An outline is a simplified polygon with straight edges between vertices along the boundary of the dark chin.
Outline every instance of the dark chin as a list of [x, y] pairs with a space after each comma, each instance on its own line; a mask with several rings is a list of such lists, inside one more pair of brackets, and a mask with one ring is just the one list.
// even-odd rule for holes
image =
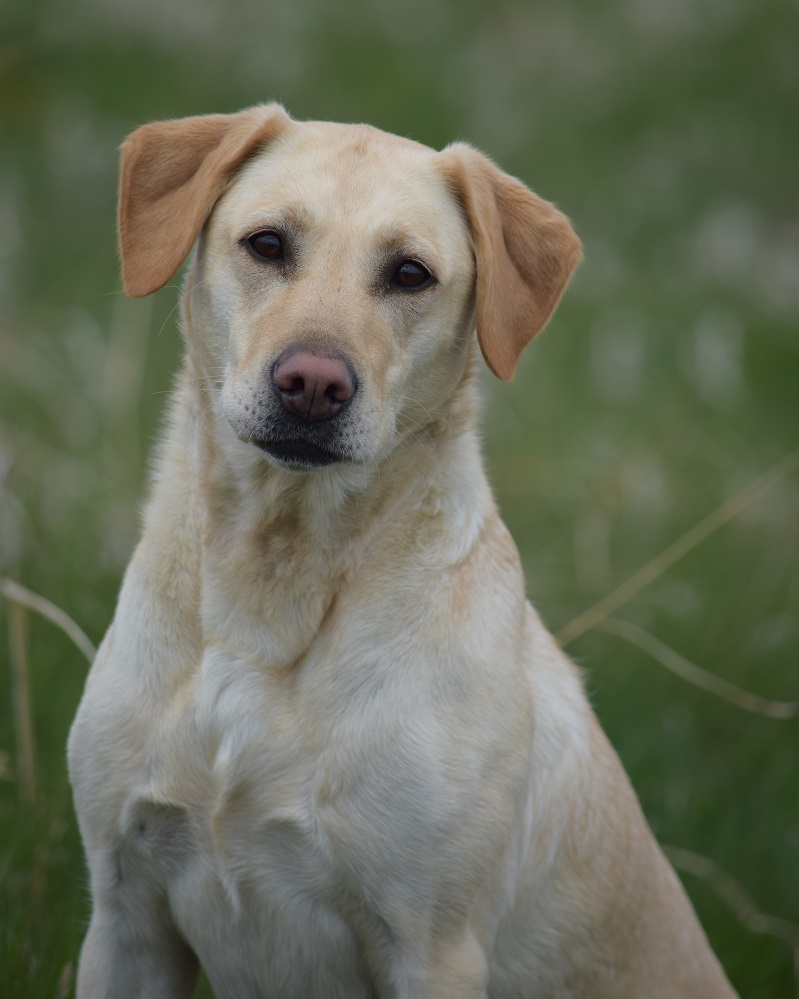
[[253, 442], [271, 457], [286, 465], [299, 469], [306, 469], [326, 467], [343, 460], [343, 456], [319, 447], [306, 441], [300, 440], [284, 440], [278, 441], [264, 440]]

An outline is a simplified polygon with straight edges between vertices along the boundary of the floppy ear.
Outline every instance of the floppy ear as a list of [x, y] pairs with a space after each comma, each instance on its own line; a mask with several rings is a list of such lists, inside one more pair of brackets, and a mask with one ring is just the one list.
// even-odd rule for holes
[[193, 117], [144, 125], [131, 134], [122, 146], [118, 223], [124, 289], [130, 296], [144, 296], [161, 288], [176, 272], [188, 255], [193, 243], [234, 171], [254, 152], [283, 131], [291, 120], [280, 105], [273, 103], [250, 108], [237, 114]]
[[456, 143], [442, 151], [445, 174], [464, 210], [473, 236], [476, 260], [476, 300], [478, 341], [489, 368], [502, 379], [511, 381], [519, 357], [527, 344], [544, 326], [553, 312], [573, 271], [581, 258], [581, 243], [566, 217], [550, 203], [538, 197], [519, 181], [498, 169], [489, 159], [466, 144]]

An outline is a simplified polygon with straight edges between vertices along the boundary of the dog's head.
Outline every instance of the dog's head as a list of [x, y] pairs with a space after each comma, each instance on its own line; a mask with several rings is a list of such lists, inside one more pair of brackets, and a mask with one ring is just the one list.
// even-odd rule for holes
[[187, 288], [188, 335], [228, 424], [238, 438], [258, 446], [283, 468], [314, 468], [338, 462], [372, 462], [386, 455], [402, 437], [439, 418], [463, 376], [475, 320], [479, 343], [489, 367], [501, 378], [510, 379], [522, 350], [548, 320], [580, 256], [580, 243], [565, 216], [467, 145], [455, 144], [440, 152], [368, 127], [296, 122], [273, 103], [232, 115], [217, 115], [146, 125], [132, 134], [123, 146], [119, 222], [124, 284], [127, 292], [140, 297], [158, 289], [174, 275], [200, 236]]

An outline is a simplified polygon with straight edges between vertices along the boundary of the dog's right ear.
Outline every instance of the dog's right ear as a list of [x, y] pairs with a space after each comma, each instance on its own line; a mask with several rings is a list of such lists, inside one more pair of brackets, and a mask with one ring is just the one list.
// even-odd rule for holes
[[525, 347], [546, 324], [581, 256], [581, 244], [568, 219], [550, 203], [539, 197], [519, 181], [500, 170], [486, 157], [465, 143], [454, 143], [440, 154], [445, 175], [464, 213], [472, 235], [476, 265], [476, 303], [478, 340], [485, 359], [491, 370], [503, 380], [512, 380], [518, 359]]
[[188, 255], [195, 240], [234, 171], [251, 155], [286, 129], [291, 119], [280, 105], [272, 103], [254, 107], [236, 114], [193, 117], [144, 125], [131, 134], [122, 146], [118, 220], [123, 283], [126, 294], [138, 297], [156, 291], [171, 279]]

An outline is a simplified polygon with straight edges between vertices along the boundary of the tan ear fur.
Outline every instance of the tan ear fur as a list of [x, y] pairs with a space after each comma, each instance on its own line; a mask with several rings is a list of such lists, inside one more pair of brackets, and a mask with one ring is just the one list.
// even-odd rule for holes
[[281, 133], [291, 120], [280, 105], [273, 103], [252, 108], [236, 114], [193, 117], [144, 125], [131, 134], [122, 146], [118, 223], [124, 289], [131, 296], [144, 296], [161, 288], [174, 275], [188, 255], [197, 236], [234, 171], [255, 151]]
[[445, 173], [464, 209], [474, 240], [477, 273], [476, 288], [477, 330], [481, 350], [490, 369], [503, 380], [511, 380], [523, 349], [548, 321], [582, 255], [581, 244], [568, 219], [550, 203], [538, 197], [519, 181], [501, 171], [486, 157], [468, 145], [457, 143], [442, 151]]

